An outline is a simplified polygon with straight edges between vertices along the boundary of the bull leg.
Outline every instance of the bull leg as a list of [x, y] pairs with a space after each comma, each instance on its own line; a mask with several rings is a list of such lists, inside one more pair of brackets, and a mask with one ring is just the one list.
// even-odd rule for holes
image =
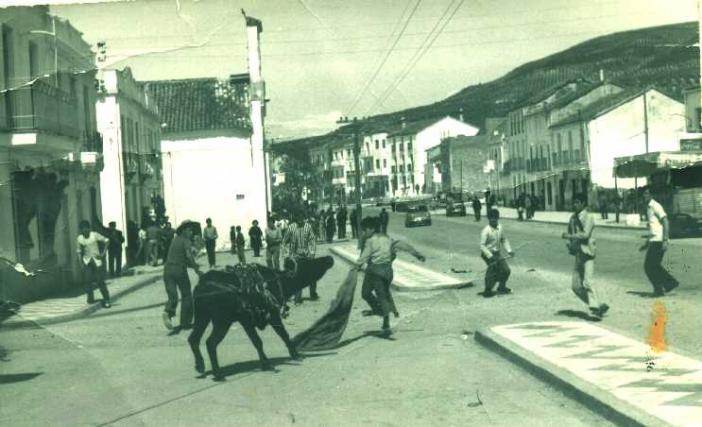
[[272, 368], [268, 359], [263, 350], [262, 340], [260, 338], [254, 326], [247, 322], [241, 322], [242, 325], [247, 335], [257, 350], [262, 370], [271, 370]]
[[290, 339], [288, 334], [282, 322], [281, 316], [277, 313], [271, 317], [271, 325], [275, 331], [285, 344], [289, 352], [291, 358], [295, 360], [300, 360], [301, 358]]
[[205, 366], [203, 357], [199, 347], [201, 339], [210, 321], [210, 317], [204, 317], [198, 313], [196, 313], [193, 329], [188, 338], [189, 343], [195, 359], [195, 370], [201, 374], [205, 373]]
[[221, 373], [217, 357], [217, 347], [222, 340], [226, 335], [233, 321], [227, 320], [213, 319], [213, 329], [210, 335], [206, 341], [206, 345], [211, 362], [213, 375], [215, 380], [223, 380], [224, 378]]

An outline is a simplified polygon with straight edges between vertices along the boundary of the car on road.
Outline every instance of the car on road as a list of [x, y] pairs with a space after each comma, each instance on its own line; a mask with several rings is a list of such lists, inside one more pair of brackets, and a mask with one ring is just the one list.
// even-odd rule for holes
[[464, 202], [451, 201], [446, 204], [446, 216], [466, 216], [466, 208]]
[[425, 205], [412, 205], [407, 207], [405, 222], [405, 227], [410, 227], [418, 225], [426, 225], [431, 226], [432, 222], [431, 215], [427, 206]]
[[397, 202], [395, 208], [396, 212], [408, 212], [408, 210], [411, 206], [412, 205], [408, 202], [402, 201], [404, 202]]

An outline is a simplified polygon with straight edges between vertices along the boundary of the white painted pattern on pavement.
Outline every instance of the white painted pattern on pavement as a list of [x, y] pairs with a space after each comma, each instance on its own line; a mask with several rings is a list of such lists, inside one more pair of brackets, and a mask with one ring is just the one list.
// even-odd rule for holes
[[702, 362], [670, 352], [653, 353], [648, 345], [614, 333], [591, 324], [578, 322], [538, 322], [491, 327], [493, 332], [536, 355], [625, 402], [672, 425], [681, 426], [702, 426]]

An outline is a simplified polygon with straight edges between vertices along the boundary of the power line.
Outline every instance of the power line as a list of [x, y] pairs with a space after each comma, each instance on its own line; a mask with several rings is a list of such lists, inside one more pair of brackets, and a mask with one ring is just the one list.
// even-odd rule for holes
[[396, 37], [393, 43], [388, 50], [386, 54], [370, 78], [366, 83], [361, 91], [359, 91], [351, 106], [347, 111], [348, 116], [358, 104], [358, 102], [362, 99], [364, 94], [378, 75], [402, 37], [402, 36], [407, 28], [409, 23], [417, 10], [422, 0], [417, 0], [412, 10], [405, 21], [402, 28]]
[[385, 101], [406, 77], [418, 62], [426, 53], [463, 4], [464, 0], [461, 0], [453, 10], [448, 18], [442, 22], [443, 17], [446, 15], [454, 4], [454, 2], [450, 3], [441, 19], [437, 23], [434, 28], [435, 31], [440, 26], [434, 34], [433, 39], [431, 32], [423, 44], [407, 64], [405, 71], [401, 72], [399, 76], [388, 88], [381, 97], [368, 111], [369, 112], [373, 111], [378, 106], [382, 105]]

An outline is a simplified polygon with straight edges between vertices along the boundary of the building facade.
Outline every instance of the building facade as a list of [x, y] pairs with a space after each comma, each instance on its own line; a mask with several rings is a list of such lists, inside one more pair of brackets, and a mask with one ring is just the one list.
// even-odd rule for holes
[[102, 164], [102, 140], [97, 130], [95, 115], [96, 92], [95, 83], [95, 58], [89, 44], [84, 41], [81, 34], [66, 21], [51, 15], [46, 6], [4, 8], [0, 10], [1, 45], [2, 51], [0, 69], [0, 163], [0, 256], [21, 262], [31, 268], [41, 268], [52, 273], [35, 279], [28, 286], [17, 274], [3, 273], [0, 298], [26, 301], [75, 282], [79, 275], [76, 257], [76, 240], [80, 220], [101, 221], [99, 174]]
[[[96, 107], [98, 128], [103, 137], [103, 152], [104, 166], [100, 176], [100, 185], [102, 197], [102, 213], [104, 225], [114, 221], [118, 229], [123, 231], [127, 242], [134, 242], [138, 226], [144, 223], [157, 198], [163, 198], [163, 189], [160, 139], [160, 122], [157, 109], [142, 87], [134, 79], [129, 68], [122, 70], [102, 70], [98, 78], [99, 97]], [[127, 262], [129, 257], [123, 256], [123, 262]]]

